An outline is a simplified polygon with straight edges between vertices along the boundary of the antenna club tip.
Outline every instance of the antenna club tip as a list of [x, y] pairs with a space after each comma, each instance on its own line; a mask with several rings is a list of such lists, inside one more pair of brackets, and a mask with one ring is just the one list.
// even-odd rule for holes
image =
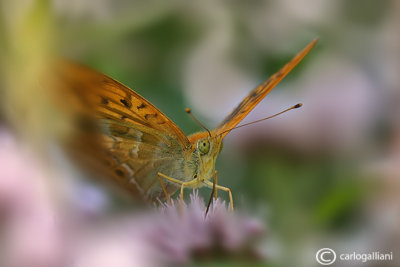
[[294, 108], [299, 108], [303, 106], [303, 104], [301, 103], [299, 103], [295, 105]]
[[186, 108], [185, 111], [186, 113], [190, 114], [191, 113], [191, 109], [190, 108]]

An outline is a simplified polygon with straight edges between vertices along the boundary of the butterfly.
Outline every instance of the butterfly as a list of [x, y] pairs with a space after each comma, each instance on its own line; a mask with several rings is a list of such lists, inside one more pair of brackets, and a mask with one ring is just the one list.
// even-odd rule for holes
[[222, 148], [224, 137], [243, 120], [252, 109], [298, 64], [318, 41], [314, 40], [310, 43], [277, 72], [250, 92], [230, 114], [214, 129], [210, 131], [206, 130], [186, 136], [182, 130], [169, 118], [150, 102], [134, 91], [115, 80], [107, 76], [78, 64], [62, 61], [53, 70], [56, 78], [52, 86], [57, 88], [61, 98], [60, 106], [65, 106], [67, 110], [73, 105], [75, 110], [72, 117], [75, 124], [80, 125], [78, 137], [70, 139], [66, 138], [65, 142], [77, 161], [85, 164], [112, 181], [120, 187], [130, 191], [134, 195], [151, 201], [168, 197], [179, 189], [183, 198], [183, 188], [197, 188], [205, 186], [215, 190], [215, 196], [217, 190], [225, 191], [229, 194], [230, 204], [233, 210], [233, 200], [231, 190], [217, 183], [217, 172], [215, 168], [216, 159]]

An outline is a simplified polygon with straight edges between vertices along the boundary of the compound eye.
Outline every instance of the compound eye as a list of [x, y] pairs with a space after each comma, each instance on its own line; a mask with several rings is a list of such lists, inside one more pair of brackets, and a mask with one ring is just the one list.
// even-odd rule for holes
[[210, 143], [208, 139], [203, 139], [199, 141], [197, 145], [199, 150], [201, 154], [207, 154], [209, 152], [210, 148]]

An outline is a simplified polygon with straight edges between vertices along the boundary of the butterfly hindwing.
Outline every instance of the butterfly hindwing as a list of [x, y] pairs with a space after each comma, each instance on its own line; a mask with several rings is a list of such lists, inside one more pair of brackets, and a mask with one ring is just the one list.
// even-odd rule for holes
[[[183, 160], [184, 156], [183, 151], [177, 141], [168, 136], [164, 136], [159, 132], [150, 128], [140, 127], [133, 127], [133, 124], [127, 123], [123, 123], [113, 120], [102, 120], [103, 143], [109, 155], [118, 166], [122, 167], [126, 170], [121, 177], [125, 176], [129, 183], [133, 183], [147, 198], [151, 199], [164, 196], [160, 189], [157, 175], [158, 171], [170, 176], [183, 178]], [[168, 184], [171, 193], [177, 189], [176, 185]]]

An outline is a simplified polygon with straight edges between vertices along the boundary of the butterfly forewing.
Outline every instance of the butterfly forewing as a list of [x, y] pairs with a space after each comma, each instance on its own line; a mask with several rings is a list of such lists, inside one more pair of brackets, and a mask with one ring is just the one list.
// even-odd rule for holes
[[290, 61], [286, 64], [277, 72], [264, 82], [251, 91], [248, 95], [223, 121], [218, 127], [214, 130], [216, 135], [222, 134], [222, 138], [223, 137], [228, 134], [230, 130], [236, 126], [239, 122], [243, 120], [252, 109], [274, 88], [294, 67], [298, 64], [317, 42], [317, 38], [309, 44], [299, 53]]
[[66, 81], [70, 81], [76, 84], [77, 94], [84, 98], [86, 103], [93, 105], [98, 111], [99, 115], [117, 120], [123, 120], [155, 129], [176, 139], [184, 147], [188, 146], [189, 142], [186, 136], [179, 127], [174, 124], [169, 118], [148, 101], [134, 91], [113, 79], [104, 75], [74, 63], [64, 61], [58, 65], [63, 74]]
[[[141, 196], [152, 200], [163, 196], [157, 176], [157, 172], [162, 172], [166, 175], [183, 178], [183, 163], [184, 157], [183, 152], [190, 144], [185, 134], [165, 115], [144, 98], [120, 83], [104, 75], [76, 64], [64, 61], [57, 63], [55, 74], [58, 91], [62, 91], [62, 101], [70, 102], [77, 111], [73, 116], [85, 121], [86, 127], [68, 143], [79, 163], [90, 165], [89, 168], [98, 170], [106, 176], [111, 177], [121, 186]], [[167, 188], [171, 192], [175, 191], [178, 186], [167, 183]], [[90, 130], [85, 129], [93, 123], [94, 127]]]

